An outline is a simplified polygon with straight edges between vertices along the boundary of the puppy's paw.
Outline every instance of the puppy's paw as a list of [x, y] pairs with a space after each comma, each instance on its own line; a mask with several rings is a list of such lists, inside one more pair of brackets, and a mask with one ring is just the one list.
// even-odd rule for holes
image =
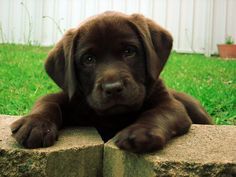
[[55, 141], [56, 141], [58, 136], [58, 132], [57, 128], [55, 124], [45, 119], [40, 117], [40, 115], [33, 114], [24, 117], [18, 120], [11, 124], [11, 130], [13, 135], [11, 135], [15, 138], [17, 142], [27, 148], [32, 148], [47, 147], [53, 145]]
[[126, 150], [133, 152], [140, 153], [151, 152], [160, 149], [164, 148], [163, 147], [166, 143], [166, 139], [164, 133], [161, 129], [153, 127], [142, 125], [130, 125], [132, 126], [126, 128], [120, 132], [118, 134], [116, 138], [115, 144], [120, 148]]

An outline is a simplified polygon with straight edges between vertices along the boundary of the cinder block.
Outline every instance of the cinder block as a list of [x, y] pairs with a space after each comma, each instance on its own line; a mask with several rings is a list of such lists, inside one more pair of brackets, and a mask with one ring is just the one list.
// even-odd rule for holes
[[123, 151], [117, 148], [114, 144], [114, 140], [112, 140], [106, 144], [104, 148], [103, 175], [105, 177], [236, 177], [236, 126], [227, 126], [205, 125], [193, 125], [189, 133], [171, 140], [164, 149], [153, 153], [139, 155]]
[[164, 149], [153, 153], [139, 155], [121, 150], [114, 145], [114, 139], [104, 145], [98, 133], [94, 128], [84, 127], [69, 128], [61, 131], [59, 138], [55, 145], [47, 148], [42, 148], [30, 150], [19, 146], [11, 136], [9, 125], [19, 117], [7, 116], [0, 116], [0, 177], [82, 177], [151, 177], [236, 177], [236, 126], [227, 126], [193, 125], [189, 133], [171, 140]]
[[93, 128], [84, 127], [76, 128], [71, 128], [61, 131], [58, 141], [53, 146], [46, 148], [32, 149], [34, 150], [25, 149], [17, 144], [11, 136], [9, 125], [15, 120], [20, 117], [4, 116], [0, 116], [0, 177], [70, 177], [98, 177], [102, 176], [103, 143], [103, 142], [96, 130]]

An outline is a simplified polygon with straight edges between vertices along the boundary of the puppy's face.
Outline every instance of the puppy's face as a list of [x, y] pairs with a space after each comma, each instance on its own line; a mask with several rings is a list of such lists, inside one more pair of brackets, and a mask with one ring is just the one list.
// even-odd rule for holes
[[138, 110], [142, 105], [145, 99], [151, 94], [153, 85], [158, 78], [161, 71], [168, 58], [172, 45], [172, 37], [168, 32], [151, 20], [139, 14], [130, 15], [114, 12], [108, 12], [93, 17], [82, 24], [76, 29], [70, 29], [50, 52], [45, 64], [46, 71], [49, 75], [68, 95], [71, 98], [78, 94], [84, 96], [90, 106], [99, 114], [103, 115], [120, 114]]
[[[113, 19], [108, 18], [100, 20], [95, 20], [88, 25], [82, 26], [80, 29], [80, 34], [77, 43], [75, 59], [76, 71], [76, 76], [80, 84], [82, 92], [86, 97], [88, 104], [99, 114], [118, 114], [139, 109], [142, 104], [145, 97], [145, 89], [146, 71], [144, 51], [142, 44], [137, 33], [122, 19]], [[114, 26], [114, 20], [116, 20], [116, 24]]]

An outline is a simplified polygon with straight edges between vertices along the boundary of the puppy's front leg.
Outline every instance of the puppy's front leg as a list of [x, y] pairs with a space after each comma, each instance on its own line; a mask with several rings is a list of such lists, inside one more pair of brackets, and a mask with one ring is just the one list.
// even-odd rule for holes
[[18, 120], [11, 124], [11, 130], [15, 139], [22, 145], [27, 148], [31, 148], [46, 147], [53, 145], [58, 135], [58, 130], [62, 124], [62, 118], [63, 108], [68, 101], [68, 99], [66, 95], [62, 93], [54, 94], [45, 96], [38, 100], [29, 115], [27, 115]]
[[182, 104], [178, 100], [172, 99], [164, 103], [160, 104], [154, 108], [146, 111], [140, 117], [135, 123], [118, 133], [116, 141], [116, 145], [122, 149], [134, 152], [141, 153], [154, 151], [163, 147], [171, 137], [178, 135], [182, 135], [188, 131], [191, 125], [191, 120]]

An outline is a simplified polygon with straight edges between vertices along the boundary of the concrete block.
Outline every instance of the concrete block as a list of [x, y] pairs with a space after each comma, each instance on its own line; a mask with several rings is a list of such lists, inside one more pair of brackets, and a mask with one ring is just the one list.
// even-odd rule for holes
[[69, 128], [60, 132], [59, 140], [53, 146], [46, 148], [41, 148], [29, 150], [19, 146], [11, 136], [9, 125], [19, 117], [5, 116], [0, 116], [0, 177], [82, 177], [152, 177], [236, 177], [236, 126], [197, 125], [193, 125], [189, 133], [180, 137], [175, 138], [168, 143], [164, 149], [153, 153], [139, 155], [121, 150], [114, 145], [114, 139], [104, 145], [97, 131], [93, 128], [85, 127]]
[[93, 128], [83, 127], [66, 129], [60, 132], [59, 140], [53, 146], [46, 148], [41, 148], [29, 150], [19, 146], [11, 136], [9, 125], [19, 117], [7, 116], [2, 116], [1, 114], [0, 119], [0, 177], [70, 177], [98, 177], [102, 176], [103, 143], [103, 142], [96, 130]]
[[117, 148], [114, 144], [114, 140], [109, 141], [104, 147], [103, 176], [106, 177], [236, 177], [236, 126], [227, 126], [205, 125], [193, 125], [189, 133], [179, 137], [175, 138], [168, 143], [164, 149], [153, 153], [139, 155], [123, 151]]

